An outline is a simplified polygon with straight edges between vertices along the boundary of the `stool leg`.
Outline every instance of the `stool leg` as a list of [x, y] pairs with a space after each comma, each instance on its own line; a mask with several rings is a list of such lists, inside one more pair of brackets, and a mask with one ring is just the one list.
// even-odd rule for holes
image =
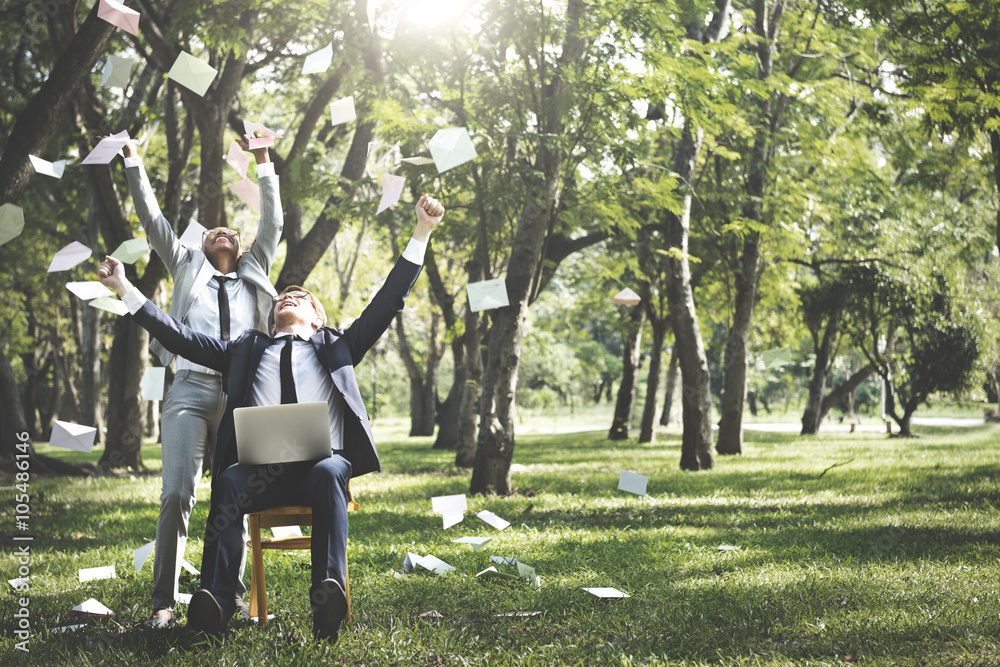
[[252, 513], [249, 518], [249, 528], [251, 543], [251, 562], [252, 569], [249, 613], [252, 617], [256, 617], [260, 623], [266, 624], [267, 620], [266, 601], [266, 592], [263, 568], [260, 517]]

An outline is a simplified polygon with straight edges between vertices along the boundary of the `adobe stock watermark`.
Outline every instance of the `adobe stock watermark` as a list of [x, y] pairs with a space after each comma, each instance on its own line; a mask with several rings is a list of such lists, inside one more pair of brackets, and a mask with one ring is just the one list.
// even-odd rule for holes
[[[16, 599], [16, 608], [14, 614], [14, 634], [18, 640], [14, 648], [29, 653], [29, 640], [31, 636], [29, 583], [31, 560], [30, 542], [34, 539], [31, 535], [14, 534], [13, 538], [18, 577], [12, 581], [15, 591], [21, 595]], [[16, 434], [15, 455], [15, 493], [14, 497], [15, 525], [18, 533], [28, 533], [30, 526], [30, 448], [29, 433], [24, 432]]]

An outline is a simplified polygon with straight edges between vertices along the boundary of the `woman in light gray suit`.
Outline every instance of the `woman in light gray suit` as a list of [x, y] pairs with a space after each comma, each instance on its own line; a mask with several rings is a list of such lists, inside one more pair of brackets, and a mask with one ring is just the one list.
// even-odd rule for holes
[[[255, 156], [261, 199], [261, 216], [256, 239], [249, 253], [242, 250], [238, 231], [220, 227], [204, 232], [201, 251], [183, 246], [160, 210], [137, 151], [136, 141], [124, 146], [125, 173], [138, 217], [151, 245], [166, 266], [175, 283], [169, 313], [199, 333], [228, 340], [253, 327], [265, 332], [275, 290], [268, 277], [283, 227], [278, 180], [266, 148], [249, 151], [247, 136], [238, 143]], [[162, 406], [162, 447], [163, 477], [154, 561], [153, 615], [143, 623], [152, 628], [167, 628], [173, 623], [180, 569], [188, 533], [188, 521], [195, 502], [195, 488], [203, 469], [210, 469], [219, 422], [227, 401], [220, 373], [176, 356], [174, 380]], [[149, 347], [166, 367], [175, 357], [153, 338]], [[236, 592], [236, 605], [242, 608], [242, 585]]]

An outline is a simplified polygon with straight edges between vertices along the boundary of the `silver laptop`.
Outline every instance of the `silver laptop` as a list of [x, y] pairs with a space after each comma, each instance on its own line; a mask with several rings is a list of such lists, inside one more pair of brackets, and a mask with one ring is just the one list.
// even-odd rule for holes
[[246, 407], [234, 409], [234, 423], [239, 463], [259, 465], [317, 460], [331, 456], [330, 422], [327, 402], [312, 402], [267, 406]]

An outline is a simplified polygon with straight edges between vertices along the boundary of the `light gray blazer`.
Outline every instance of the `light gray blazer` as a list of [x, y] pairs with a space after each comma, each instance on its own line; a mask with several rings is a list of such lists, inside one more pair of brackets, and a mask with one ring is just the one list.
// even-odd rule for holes
[[[125, 174], [137, 214], [151, 246], [165, 264], [175, 283], [169, 313], [183, 322], [200, 290], [204, 289], [214, 274], [214, 268], [202, 250], [190, 249], [182, 245], [160, 209], [142, 164], [125, 168]], [[258, 177], [261, 199], [261, 215], [257, 235], [250, 252], [244, 252], [238, 260], [237, 275], [255, 290], [257, 304], [253, 327], [267, 334], [268, 318], [272, 308], [272, 297], [277, 293], [267, 277], [275, 257], [283, 226], [283, 215], [280, 202], [278, 177], [274, 175]], [[175, 355], [167, 350], [155, 338], [151, 338], [150, 349], [166, 367]]]

